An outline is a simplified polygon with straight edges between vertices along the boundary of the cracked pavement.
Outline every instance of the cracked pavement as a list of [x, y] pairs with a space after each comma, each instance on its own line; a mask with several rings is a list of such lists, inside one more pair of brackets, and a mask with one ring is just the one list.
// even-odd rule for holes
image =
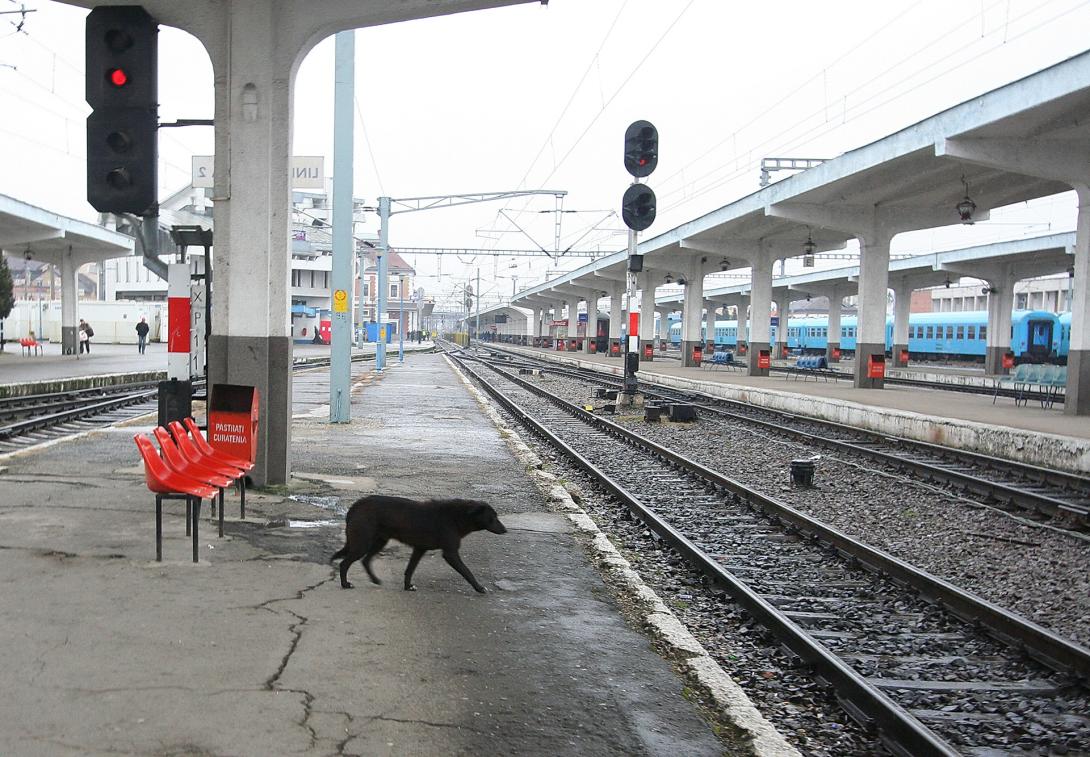
[[[672, 755], [720, 754], [722, 746], [682, 693], [683, 684], [641, 634], [628, 627], [561, 516], [550, 512], [493, 427], [440, 356], [413, 355], [381, 377], [362, 379], [353, 395], [353, 423], [330, 427], [320, 416], [322, 372], [297, 374], [292, 466], [301, 474], [282, 490], [249, 493], [246, 522], [238, 520], [237, 495], [227, 495], [227, 537], [219, 539], [204, 507], [199, 564], [192, 564], [181, 502], [164, 503], [164, 563], [154, 563], [154, 503], [144, 484], [132, 435], [148, 426], [112, 429], [3, 461], [8, 470], [0, 476], [0, 634], [5, 662], [0, 668], [0, 754], [279, 755], [533, 754]], [[490, 592], [479, 596], [434, 553], [428, 553], [416, 573], [417, 592], [400, 591], [401, 576], [411, 550], [392, 543], [373, 563], [384, 584], [373, 586], [355, 564], [355, 590], [341, 590], [326, 557], [342, 544], [341, 512], [357, 497], [377, 490], [405, 496], [464, 496], [489, 500], [509, 529], [508, 535], [472, 534], [463, 542], [462, 557]]]

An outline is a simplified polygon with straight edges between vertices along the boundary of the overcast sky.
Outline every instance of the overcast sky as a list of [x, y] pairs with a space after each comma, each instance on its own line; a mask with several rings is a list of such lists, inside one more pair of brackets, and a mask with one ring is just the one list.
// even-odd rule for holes
[[[552, 0], [548, 6], [530, 4], [357, 31], [357, 93], [355, 194], [372, 201], [381, 194], [399, 197], [540, 188], [566, 190], [560, 247], [609, 251], [624, 247], [624, 228], [618, 216], [621, 195], [630, 181], [621, 162], [623, 129], [635, 119], [648, 118], [660, 131], [660, 162], [649, 182], [659, 197], [658, 219], [646, 235], [659, 234], [758, 189], [761, 157], [833, 157], [1087, 49], [1090, 4], [1084, 0], [872, 0], [728, 2], [724, 0]], [[83, 10], [44, 0], [20, 0], [30, 9], [21, 33], [8, 24], [20, 16], [0, 15], [0, 192], [65, 215], [91, 220], [96, 216], [85, 200]], [[554, 200], [543, 197], [396, 216], [390, 233], [393, 246], [554, 249]], [[1066, 195], [994, 213], [991, 223], [899, 236], [895, 251], [914, 252], [1074, 228], [1074, 202]], [[160, 36], [161, 120], [212, 117], [212, 69], [201, 44], [183, 32], [164, 27]], [[294, 154], [325, 156], [332, 171], [333, 38], [320, 44], [304, 61], [295, 84]], [[586, 260], [509, 259], [412, 256], [427, 291], [442, 296], [480, 267], [485, 293], [500, 294], [540, 281], [547, 270], [570, 269]], [[160, 145], [161, 197], [188, 183], [191, 155], [212, 153], [211, 128], [163, 130]], [[0, 10], [16, 10], [18, 2], [0, 0]]]

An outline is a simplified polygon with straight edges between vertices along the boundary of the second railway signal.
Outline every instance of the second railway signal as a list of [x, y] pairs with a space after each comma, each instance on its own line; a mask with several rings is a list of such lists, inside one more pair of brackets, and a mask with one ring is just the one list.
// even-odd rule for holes
[[157, 22], [140, 6], [100, 6], [90, 11], [86, 21], [86, 100], [93, 110], [87, 120], [87, 199], [99, 212], [128, 212], [142, 214], [155, 207], [157, 199]]
[[656, 215], [656, 197], [654, 191], [645, 185], [634, 182], [625, 192], [622, 199], [622, 219], [627, 227], [635, 231], [642, 231], [646, 229], [654, 222]]

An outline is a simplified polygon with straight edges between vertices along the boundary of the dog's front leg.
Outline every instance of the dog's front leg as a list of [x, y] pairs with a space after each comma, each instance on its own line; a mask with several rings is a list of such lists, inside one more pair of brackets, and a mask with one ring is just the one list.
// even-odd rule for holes
[[466, 579], [475, 590], [479, 593], [486, 593], [487, 590], [477, 581], [471, 572], [462, 561], [459, 554], [456, 550], [449, 549], [442, 552], [443, 556], [447, 563]]
[[416, 547], [414, 549], [404, 575], [404, 590], [409, 591], [415, 591], [416, 587], [412, 583], [412, 576], [419, 562], [427, 551], [422, 548]]

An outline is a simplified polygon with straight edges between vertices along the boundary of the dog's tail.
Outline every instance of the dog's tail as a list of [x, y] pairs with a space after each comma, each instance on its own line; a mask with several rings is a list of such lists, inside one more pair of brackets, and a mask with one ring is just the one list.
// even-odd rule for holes
[[347, 552], [347, 545], [346, 545], [340, 549], [332, 555], [330, 556], [329, 561], [331, 563], [335, 560], [339, 558], [343, 558]]

